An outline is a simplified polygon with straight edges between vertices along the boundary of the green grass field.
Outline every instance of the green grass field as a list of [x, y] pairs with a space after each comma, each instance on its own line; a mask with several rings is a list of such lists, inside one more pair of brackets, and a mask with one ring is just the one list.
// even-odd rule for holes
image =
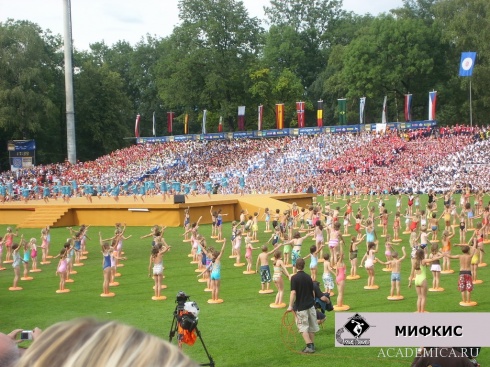
[[[182, 242], [182, 228], [168, 228], [164, 238], [173, 248], [164, 256], [166, 289], [161, 293], [168, 297], [166, 301], [151, 301], [153, 280], [147, 277], [151, 239], [139, 240], [140, 236], [149, 233], [151, 223], [146, 227], [128, 227], [125, 234], [133, 236], [123, 244], [126, 257], [125, 266], [118, 269], [122, 276], [118, 280], [120, 285], [111, 289], [117, 294], [114, 298], [101, 298], [102, 286], [102, 259], [98, 242], [99, 230], [105, 238], [113, 234], [113, 227], [93, 227], [89, 229], [88, 258], [72, 277], [76, 282], [66, 285], [72, 292], [65, 294], [57, 294], [59, 279], [55, 274], [57, 261], [41, 266], [43, 271], [34, 275], [34, 281], [19, 281], [24, 290], [17, 292], [8, 291], [13, 279], [11, 264], [5, 264], [7, 270], [0, 272], [0, 331], [8, 332], [16, 328], [31, 329], [35, 327], [45, 328], [59, 321], [84, 316], [106, 319], [115, 319], [134, 326], [168, 340], [175, 306], [175, 297], [178, 291], [185, 291], [200, 307], [198, 327], [205, 343], [217, 366], [321, 366], [409, 366], [413, 358], [378, 358], [381, 348], [334, 348], [335, 329], [333, 312], [327, 314], [327, 321], [316, 337], [317, 354], [305, 355], [298, 353], [304, 344], [294, 325], [292, 331], [283, 325], [284, 309], [271, 309], [268, 305], [274, 301], [275, 294], [260, 295], [260, 275], [242, 275], [243, 268], [235, 268], [229, 256], [231, 251], [228, 242], [222, 262], [222, 283], [220, 297], [224, 299], [224, 304], [212, 305], [207, 303], [211, 293], [204, 292], [205, 284], [197, 281], [196, 265], [190, 264], [190, 244]], [[367, 276], [364, 269], [357, 269], [362, 279], [348, 282], [345, 287], [344, 303], [350, 305], [350, 312], [412, 312], [416, 310], [416, 291], [408, 288], [410, 262], [407, 258], [402, 265], [402, 293], [406, 299], [395, 303], [386, 300], [390, 289], [390, 274], [382, 271], [382, 265], [376, 264], [376, 282], [381, 288], [376, 291], [364, 291]], [[467, 312], [488, 312], [490, 308], [489, 275], [488, 267], [479, 269], [479, 278], [484, 280], [484, 284], [476, 285], [471, 298], [479, 303], [475, 308], [460, 308], [460, 294], [457, 290], [457, 273], [441, 277], [441, 286], [447, 290], [441, 293], [429, 293], [426, 308], [431, 312], [461, 312], [461, 318]], [[58, 253], [69, 233], [65, 228], [56, 228], [51, 231], [51, 255]], [[184, 346], [184, 352], [200, 363], [209, 362], [198, 340], [194, 346]], [[485, 348], [478, 359], [482, 366], [490, 365], [490, 352]], [[35, 237], [39, 239], [40, 229], [22, 229], [25, 238]], [[271, 235], [263, 232], [263, 223], [260, 228], [261, 245]], [[395, 197], [391, 197], [386, 206], [392, 212], [395, 207]], [[211, 226], [202, 226], [200, 232], [209, 238]], [[223, 233], [229, 238], [231, 224], [225, 223]], [[406, 246], [409, 253], [408, 236], [402, 235], [404, 241], [397, 247]], [[384, 247], [380, 246], [379, 258], [384, 259]], [[286, 283], [285, 302], [289, 296], [289, 285]], [[0, 226], [0, 235], [4, 234], [7, 226]], [[458, 269], [457, 260], [453, 260], [452, 268]], [[393, 217], [391, 215], [389, 226], [391, 234]], [[290, 313], [285, 322], [293, 322]], [[254, 251], [254, 265], [259, 251]], [[313, 241], [308, 239], [304, 242], [309, 246]], [[439, 213], [443, 204], [439, 200]], [[361, 201], [364, 208], [368, 201]], [[433, 276], [428, 275], [429, 285]], [[321, 278], [321, 263], [318, 271]], [[382, 228], [376, 227], [378, 234]], [[453, 253], [461, 251], [457, 247]], [[336, 206], [345, 204], [341, 201]], [[355, 211], [359, 204], [354, 204]], [[385, 242], [380, 238], [381, 245]]]

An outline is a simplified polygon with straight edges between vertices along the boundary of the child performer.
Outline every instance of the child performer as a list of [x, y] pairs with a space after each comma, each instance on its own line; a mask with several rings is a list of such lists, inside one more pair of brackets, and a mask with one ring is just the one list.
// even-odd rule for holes
[[353, 236], [351, 239], [351, 242], [349, 250], [349, 257], [351, 265], [351, 268], [349, 277], [352, 279], [356, 279], [360, 276], [357, 275], [357, 266], [358, 250], [358, 246], [362, 241], [364, 239], [365, 235], [364, 235], [359, 239], [355, 239], [357, 238]]
[[[401, 299], [402, 297], [400, 294], [400, 284], [401, 276], [400, 278], [401, 267], [401, 263], [406, 257], [405, 247], [402, 247], [403, 256], [400, 258], [398, 258], [398, 253], [394, 250], [391, 255], [391, 260], [384, 262], [378, 259], [377, 260], [382, 264], [387, 265], [387, 267], [391, 269], [391, 284], [390, 295], [389, 299]], [[395, 289], [396, 291], [396, 297], [395, 294]]]
[[258, 273], [259, 267], [260, 262], [261, 285], [261, 289], [260, 293], [271, 293], [270, 286], [271, 278], [270, 269], [268, 261], [269, 256], [277, 249], [274, 249], [268, 253], [268, 249], [266, 245], [261, 246], [262, 253], [258, 255], [256, 263], [256, 273]]
[[280, 250], [275, 250], [274, 253], [273, 265], [273, 269], [274, 269], [272, 278], [276, 286], [278, 291], [275, 300], [274, 305], [278, 307], [284, 307], [287, 305], [283, 302], [284, 286], [284, 282], [282, 276], [282, 274], [286, 275], [289, 279], [290, 275], [282, 259]]
[[427, 293], [427, 281], [426, 276], [427, 268], [428, 264], [435, 261], [441, 257], [435, 257], [431, 259], [425, 259], [425, 253], [423, 249], [418, 249], [415, 254], [415, 260], [412, 267], [409, 282], [409, 287], [411, 287], [413, 280], [415, 285], [417, 294], [417, 312], [421, 313], [425, 312], [426, 299]]
[[333, 272], [330, 262], [330, 254], [324, 254], [323, 257], [324, 260], [323, 265], [324, 269], [322, 277], [322, 279], [324, 286], [325, 293], [326, 293], [330, 294], [334, 288], [333, 276], [337, 275]]
[[478, 241], [474, 239], [472, 248], [466, 245], [462, 245], [462, 254], [458, 255], [451, 255], [447, 253], [444, 253], [444, 256], [452, 259], [459, 259], [460, 263], [460, 271], [459, 275], [458, 288], [461, 293], [462, 297], [462, 304], [467, 305], [471, 305], [471, 292], [473, 289], [473, 281], [471, 273], [471, 258], [475, 253], [477, 249]]
[[[209, 303], [220, 303], [223, 301], [219, 299], [219, 293], [221, 282], [221, 259], [226, 243], [226, 237], [224, 240], [221, 250], [218, 252], [216, 249], [213, 253], [213, 258], [211, 263], [208, 268], [211, 269], [211, 276], [210, 274], [211, 283], [210, 283], [212, 291], [212, 295], [211, 299]], [[208, 270], [206, 268], [202, 273], [198, 275], [198, 277], [203, 275], [203, 273]]]
[[441, 270], [440, 259], [442, 255], [442, 254], [439, 249], [439, 247], [437, 243], [433, 243], [431, 246], [431, 252], [428, 259], [432, 259], [436, 258], [432, 263], [430, 269], [433, 275], [433, 282], [431, 291], [441, 291], [444, 289], [440, 288], [440, 276]]
[[161, 288], [163, 276], [163, 268], [164, 270], [163, 261], [163, 254], [170, 250], [170, 246], [167, 246], [158, 244], [152, 248], [148, 269], [148, 276], [151, 277], [150, 269], [153, 264], [154, 291], [154, 295], [153, 299], [155, 300], [166, 299], [161, 297]]
[[303, 258], [305, 259], [309, 257], [311, 258], [310, 265], [310, 271], [311, 277], [313, 281], [316, 281], [317, 272], [318, 260], [318, 255], [321, 251], [324, 245], [323, 244], [318, 247], [316, 245], [312, 245], [310, 248], [310, 253], [306, 256]]
[[345, 284], [346, 274], [346, 266], [344, 262], [344, 254], [342, 250], [341, 248], [341, 250], [338, 257], [336, 265], [336, 281], [338, 288], [337, 302], [336, 306], [339, 307], [343, 307], [343, 296]]
[[67, 273], [68, 267], [67, 268], [66, 250], [65, 248], [61, 249], [59, 256], [60, 258], [57, 268], [56, 273], [56, 275], [59, 275], [60, 279], [59, 287], [58, 291], [60, 293], [68, 291], [68, 289], [65, 289], [65, 281], [67, 277]]
[[258, 249], [258, 247], [256, 248], [253, 247], [251, 237], [247, 235], [245, 239], [245, 257], [247, 261], [247, 268], [246, 272], [248, 273], [253, 272], [252, 269], [252, 251], [256, 249]]

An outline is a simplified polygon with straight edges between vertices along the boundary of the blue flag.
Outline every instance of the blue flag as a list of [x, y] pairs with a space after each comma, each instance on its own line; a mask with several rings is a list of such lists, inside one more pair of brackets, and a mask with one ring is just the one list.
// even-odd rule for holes
[[468, 77], [468, 76], [472, 76], [473, 69], [475, 62], [476, 56], [476, 52], [463, 52], [461, 55], [461, 60], [460, 65], [459, 76]]

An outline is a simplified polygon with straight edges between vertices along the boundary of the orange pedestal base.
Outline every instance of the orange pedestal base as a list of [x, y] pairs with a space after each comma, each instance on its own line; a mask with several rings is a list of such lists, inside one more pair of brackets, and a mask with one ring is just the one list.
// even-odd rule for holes
[[115, 286], [119, 286], [119, 282], [112, 282], [108, 284], [110, 285], [108, 286], [114, 287]]
[[224, 302], [223, 299], [217, 299], [215, 300], [211, 299], [207, 301], [207, 303], [212, 304], [219, 304]]
[[245, 266], [245, 263], [234, 263], [235, 268], [236, 267], [240, 267]]
[[31, 269], [29, 272], [33, 273], [40, 272], [43, 270], [41, 269]]
[[43, 261], [45, 262], [40, 262], [40, 264], [45, 265], [52, 263], [49, 261]]
[[364, 286], [364, 289], [369, 290], [375, 290], [379, 289], [379, 286], [378, 285], [375, 285], [371, 286]]
[[152, 300], [157, 301], [165, 300], [168, 298], [165, 296], [154, 296], [153, 295]]
[[360, 279], [360, 275], [355, 275], [353, 276], [349, 275], [345, 278], [348, 280], [355, 280]]
[[270, 308], [276, 308], [274, 309], [285, 308], [287, 305], [284, 303], [277, 304], [275, 303], [271, 303], [270, 306]]
[[6, 260], [2, 263], [6, 264], [10, 264], [13, 263], [13, 260]]
[[449, 270], [445, 270], [441, 271], [441, 274], [453, 274], [454, 272], [455, 271], [451, 269]]
[[230, 255], [229, 258], [235, 258], [238, 256], [234, 255]]
[[444, 288], [439, 287], [437, 288], [429, 288], [428, 291], [433, 292], [440, 292], [444, 291]]
[[334, 310], [335, 311], [340, 312], [344, 311], [348, 311], [350, 308], [351, 307], [347, 305], [337, 306], [339, 305], [335, 305], [333, 306]]
[[117, 264], [118, 269], [120, 267], [124, 267], [125, 265], [121, 263]]
[[397, 243], [402, 242], [402, 239], [395, 239], [391, 241]]
[[265, 290], [261, 290], [260, 289], [259, 294], [269, 294], [275, 292], [271, 289], [267, 289]]
[[199, 281], [197, 282], [203, 283], [208, 281], [208, 279], [202, 278], [201, 278], [197, 280]]
[[195, 269], [194, 272], [199, 273], [203, 272], [204, 268], [202, 269]]
[[80, 260], [86, 260], [87, 258], [87, 256], [82, 256], [81, 255]]
[[383, 268], [382, 271], [387, 272], [391, 272], [392, 269], [390, 268]]
[[[222, 239], [220, 240], [216, 240], [216, 243], [222, 243], [225, 241]], [[252, 240], [252, 242], [253, 242], [253, 241]]]
[[73, 270], [69, 272], [70, 275], [74, 275], [77, 274], [77, 271]]
[[187, 239], [183, 240], [183, 242], [191, 242], [191, 240], [190, 239]]
[[255, 271], [243, 271], [243, 275], [244, 274], [248, 275], [255, 274]]
[[121, 277], [121, 274], [119, 273], [115, 273], [115, 275], [113, 276], [117, 277]]
[[473, 301], [469, 302], [460, 302], [459, 305], [465, 307], [472, 307], [477, 306], [477, 302]]
[[46, 258], [49, 259], [53, 258], [53, 256], [49, 255], [47, 255]]
[[199, 263], [196, 259], [194, 262], [194, 260], [189, 263], [191, 264], [198, 264]]
[[34, 279], [33, 277], [21, 277], [21, 280], [24, 281], [30, 281]]
[[69, 293], [70, 291], [70, 289], [65, 289], [61, 290], [56, 290], [56, 293]]
[[479, 262], [478, 267], [485, 267], [488, 265], [485, 263], [480, 263]]
[[23, 289], [22, 287], [9, 287], [9, 291], [19, 291]]
[[[6, 268], [2, 267], [0, 267], [0, 271], [6, 270]], [[31, 269], [31, 271], [32, 271], [32, 270]]]
[[346, 234], [341, 235], [344, 237], [349, 237], [352, 235], [348, 233]]
[[66, 283], [74, 283], [75, 282], [74, 279], [68, 278], [70, 279], [66, 279], [65, 282]]
[[271, 230], [264, 230], [264, 233], [270, 233], [273, 231]]
[[210, 292], [213, 290], [210, 288], [205, 288], [204, 291], [206, 292]]
[[84, 266], [84, 264], [82, 263], [74, 263], [73, 266], [78, 267]]
[[107, 293], [103, 293], [99, 296], [107, 298], [110, 297], [114, 297], [115, 295], [115, 293], [111, 292]]
[[478, 279], [474, 281], [473, 282], [474, 285], [478, 284], [482, 284], [483, 282], [483, 280], [479, 279]]
[[404, 296], [400, 296], [402, 295], [398, 296], [388, 296], [387, 299], [391, 301], [396, 301], [403, 300], [404, 298]]
[[187, 257], [193, 258], [195, 256], [192, 254], [188, 254]]
[[286, 264], [285, 267], [287, 268], [291, 268], [294, 266], [291, 264]]

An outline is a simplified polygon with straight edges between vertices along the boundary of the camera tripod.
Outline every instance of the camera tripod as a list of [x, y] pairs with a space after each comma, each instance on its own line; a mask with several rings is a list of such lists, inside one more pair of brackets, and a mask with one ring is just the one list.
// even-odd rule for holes
[[[169, 334], [169, 342], [172, 342], [173, 337], [178, 333], [178, 328], [181, 321], [182, 314], [184, 310], [177, 305], [174, 312], [171, 326]], [[193, 327], [190, 331], [195, 330], [198, 337], [209, 360], [209, 363], [203, 363], [199, 366], [206, 366], [215, 367], [214, 361], [212, 357], [209, 353], [202, 338], [201, 333], [197, 326], [197, 320]], [[180, 350], [182, 347], [182, 342], [180, 338], [178, 338], [178, 346]]]

